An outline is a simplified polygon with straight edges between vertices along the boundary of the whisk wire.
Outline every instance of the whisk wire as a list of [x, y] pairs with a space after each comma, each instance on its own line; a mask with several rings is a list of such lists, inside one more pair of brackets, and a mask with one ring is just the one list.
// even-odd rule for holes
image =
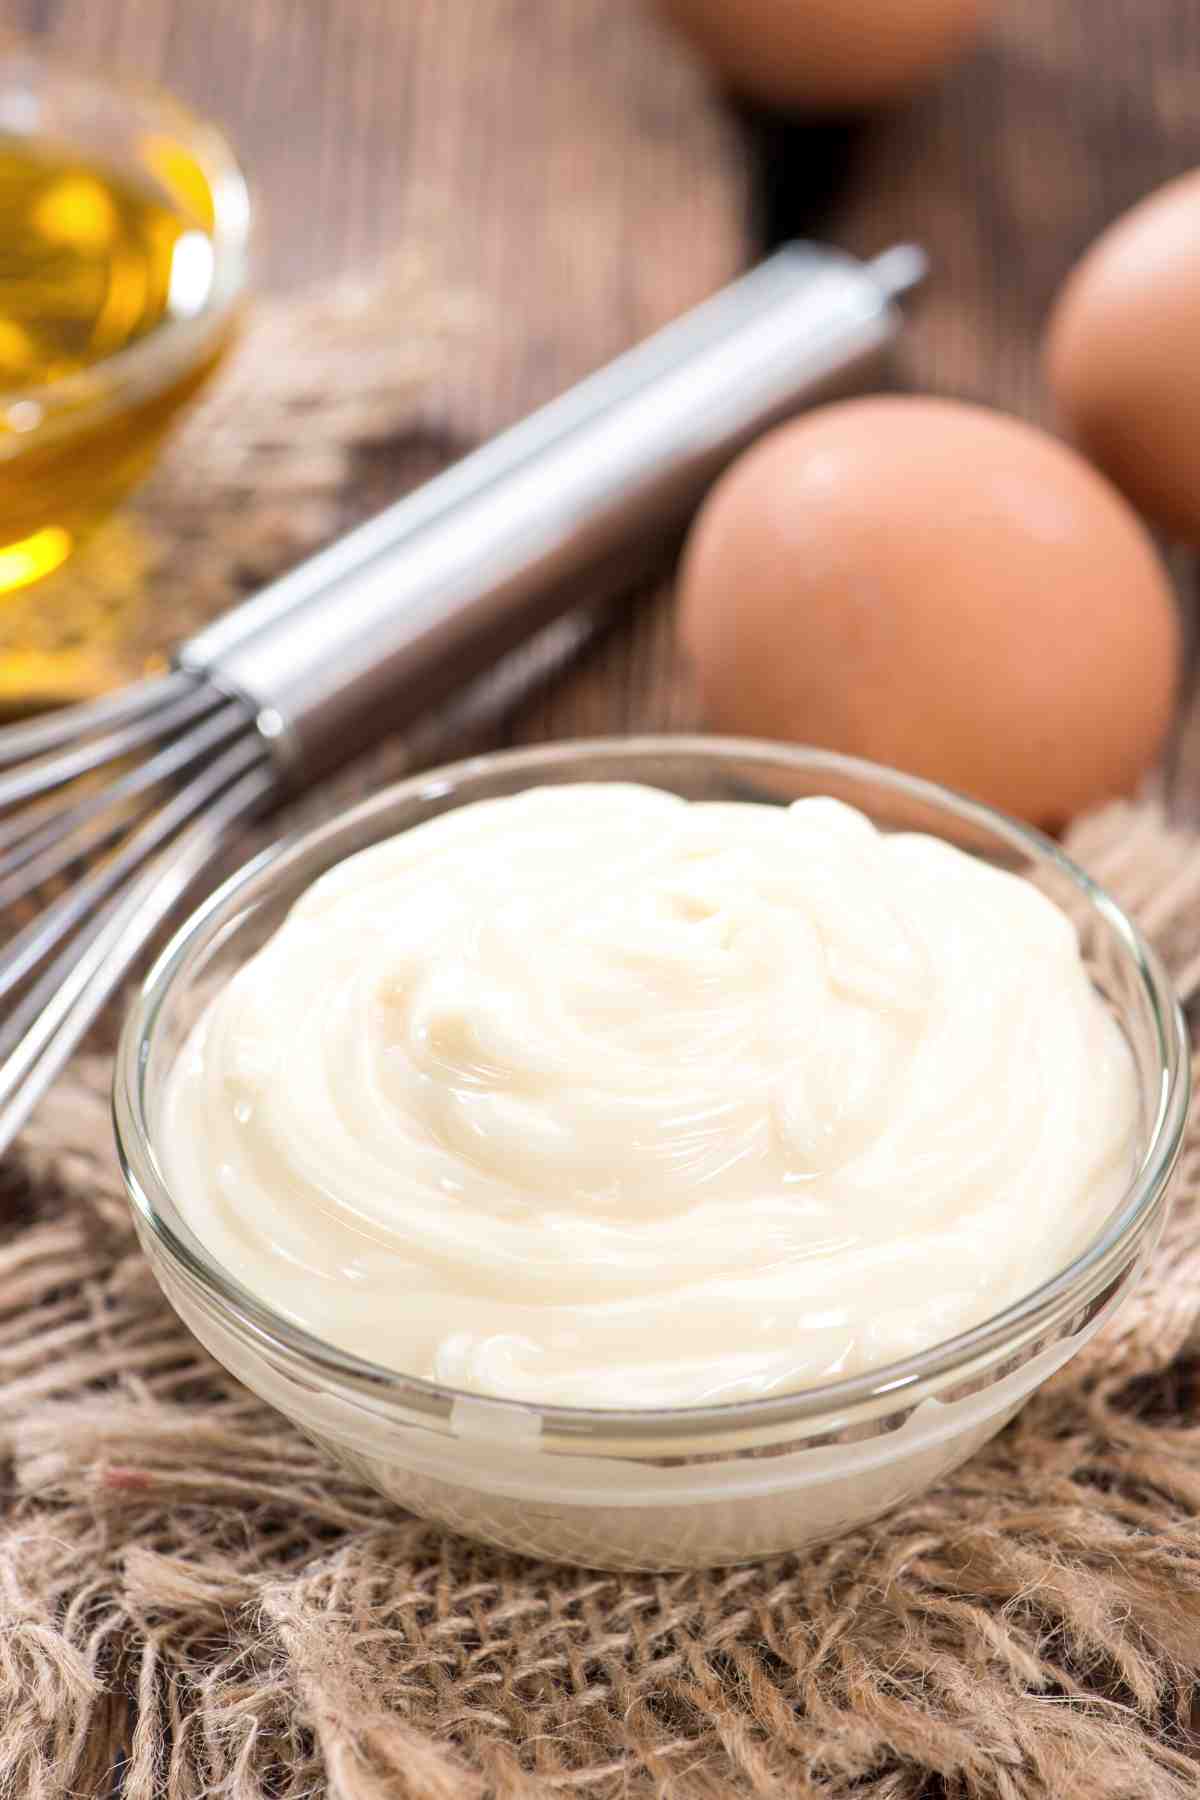
[[51, 802], [43, 822], [6, 849], [0, 834], [0, 909], [13, 905], [128, 830], [154, 802], [157, 790], [246, 727], [243, 709], [230, 705], [207, 717], [184, 736], [158, 750], [148, 761], [135, 765], [104, 786], [90, 790], [70, 806]]
[[0, 1137], [0, 1149], [10, 1141], [176, 903], [212, 859], [232, 828], [271, 799], [279, 782], [267, 748], [246, 707], [203, 680], [179, 673], [144, 682], [110, 697], [44, 719], [0, 729]]
[[[11, 771], [0, 776], [0, 813], [64, 786], [126, 756], [140, 753], [147, 745], [183, 729], [224, 702], [218, 691], [200, 684], [188, 683], [178, 697], [144, 716], [122, 722], [107, 732], [11, 769], [14, 760], [0, 738], [0, 755]], [[18, 727], [18, 736], [26, 728]]]
[[219, 794], [232, 780], [263, 762], [265, 751], [261, 740], [253, 736], [243, 736], [173, 795], [158, 812], [152, 814], [122, 845], [29, 922], [0, 954], [0, 1000], [17, 990], [114, 890], [127, 880], [154, 852], [168, 842], [198, 809]]
[[[207, 806], [169, 847], [154, 858], [129, 887], [114, 893], [91, 921], [91, 926], [44, 974], [14, 1014], [0, 1042], [0, 1145], [10, 1142], [142, 952], [234, 828], [266, 803], [276, 785], [269, 767], [259, 762], [213, 800], [206, 791], [194, 794], [193, 809]], [[8, 1041], [14, 1025], [22, 1033], [15, 1043]]]
[[144, 718], [196, 688], [192, 678], [179, 671], [137, 682], [109, 694], [22, 724], [10, 724], [0, 729], [0, 769], [35, 760], [64, 745], [74, 745], [80, 740], [112, 729], [134, 719]]

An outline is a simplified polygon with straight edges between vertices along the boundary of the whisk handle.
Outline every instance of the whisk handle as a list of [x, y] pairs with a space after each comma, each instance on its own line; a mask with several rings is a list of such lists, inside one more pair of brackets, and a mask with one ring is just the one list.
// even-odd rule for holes
[[398, 728], [578, 601], [631, 582], [665, 560], [706, 488], [737, 450], [768, 426], [805, 405], [863, 386], [877, 375], [900, 326], [895, 298], [922, 278], [922, 253], [901, 245], [868, 265], [821, 245], [790, 244], [717, 295], [315, 557], [182, 646], [176, 661], [247, 701], [285, 774], [307, 778], [345, 758], [385, 730]]

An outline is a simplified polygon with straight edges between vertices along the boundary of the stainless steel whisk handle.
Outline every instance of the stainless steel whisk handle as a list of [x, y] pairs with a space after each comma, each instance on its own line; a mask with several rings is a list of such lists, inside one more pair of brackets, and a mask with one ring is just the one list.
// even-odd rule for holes
[[275, 583], [180, 648], [176, 663], [248, 702], [284, 776], [308, 778], [430, 705], [579, 600], [632, 579], [664, 559], [706, 488], [732, 456], [763, 429], [805, 405], [860, 387], [877, 374], [900, 326], [894, 300], [923, 277], [924, 259], [917, 249], [901, 245], [869, 264], [821, 246], [798, 242], [785, 248], [725, 290]]

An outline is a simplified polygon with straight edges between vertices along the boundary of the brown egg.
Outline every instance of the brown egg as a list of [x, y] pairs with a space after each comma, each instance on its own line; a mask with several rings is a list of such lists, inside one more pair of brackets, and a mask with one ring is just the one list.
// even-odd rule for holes
[[828, 406], [774, 431], [746, 452], [720, 479], [698, 515], [685, 547], [680, 580], [680, 634], [692, 660], [708, 722], [719, 732], [800, 741], [865, 757], [947, 783], [1043, 825], [1056, 826], [1092, 803], [1129, 791], [1158, 757], [1170, 719], [1179, 655], [1178, 619], [1167, 580], [1145, 528], [1113, 488], [1072, 450], [1024, 423], [979, 407], [924, 398], [881, 397]]
[[891, 100], [921, 85], [968, 45], [988, 7], [987, 0], [782, 0], [656, 0], [660, 11], [696, 48], [728, 84], [752, 98], [777, 106], [826, 112], [859, 110]]
[[1200, 543], [1200, 232], [1200, 171], [1173, 181], [1147, 198], [1104, 232], [1069, 277], [1053, 310], [1046, 345], [1047, 375], [1060, 416], [1074, 438], [1144, 512], [1167, 529], [1193, 543]]

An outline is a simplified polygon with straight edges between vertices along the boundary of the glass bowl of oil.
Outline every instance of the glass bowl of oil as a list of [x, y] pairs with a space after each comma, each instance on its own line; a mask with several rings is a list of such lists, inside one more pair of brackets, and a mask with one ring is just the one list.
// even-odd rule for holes
[[111, 662], [90, 643], [86, 616], [72, 617], [71, 584], [56, 575], [146, 474], [175, 419], [215, 367], [233, 334], [245, 287], [250, 208], [246, 182], [225, 137], [165, 94], [122, 85], [23, 46], [0, 49], [0, 715], [87, 696], [105, 686]]

